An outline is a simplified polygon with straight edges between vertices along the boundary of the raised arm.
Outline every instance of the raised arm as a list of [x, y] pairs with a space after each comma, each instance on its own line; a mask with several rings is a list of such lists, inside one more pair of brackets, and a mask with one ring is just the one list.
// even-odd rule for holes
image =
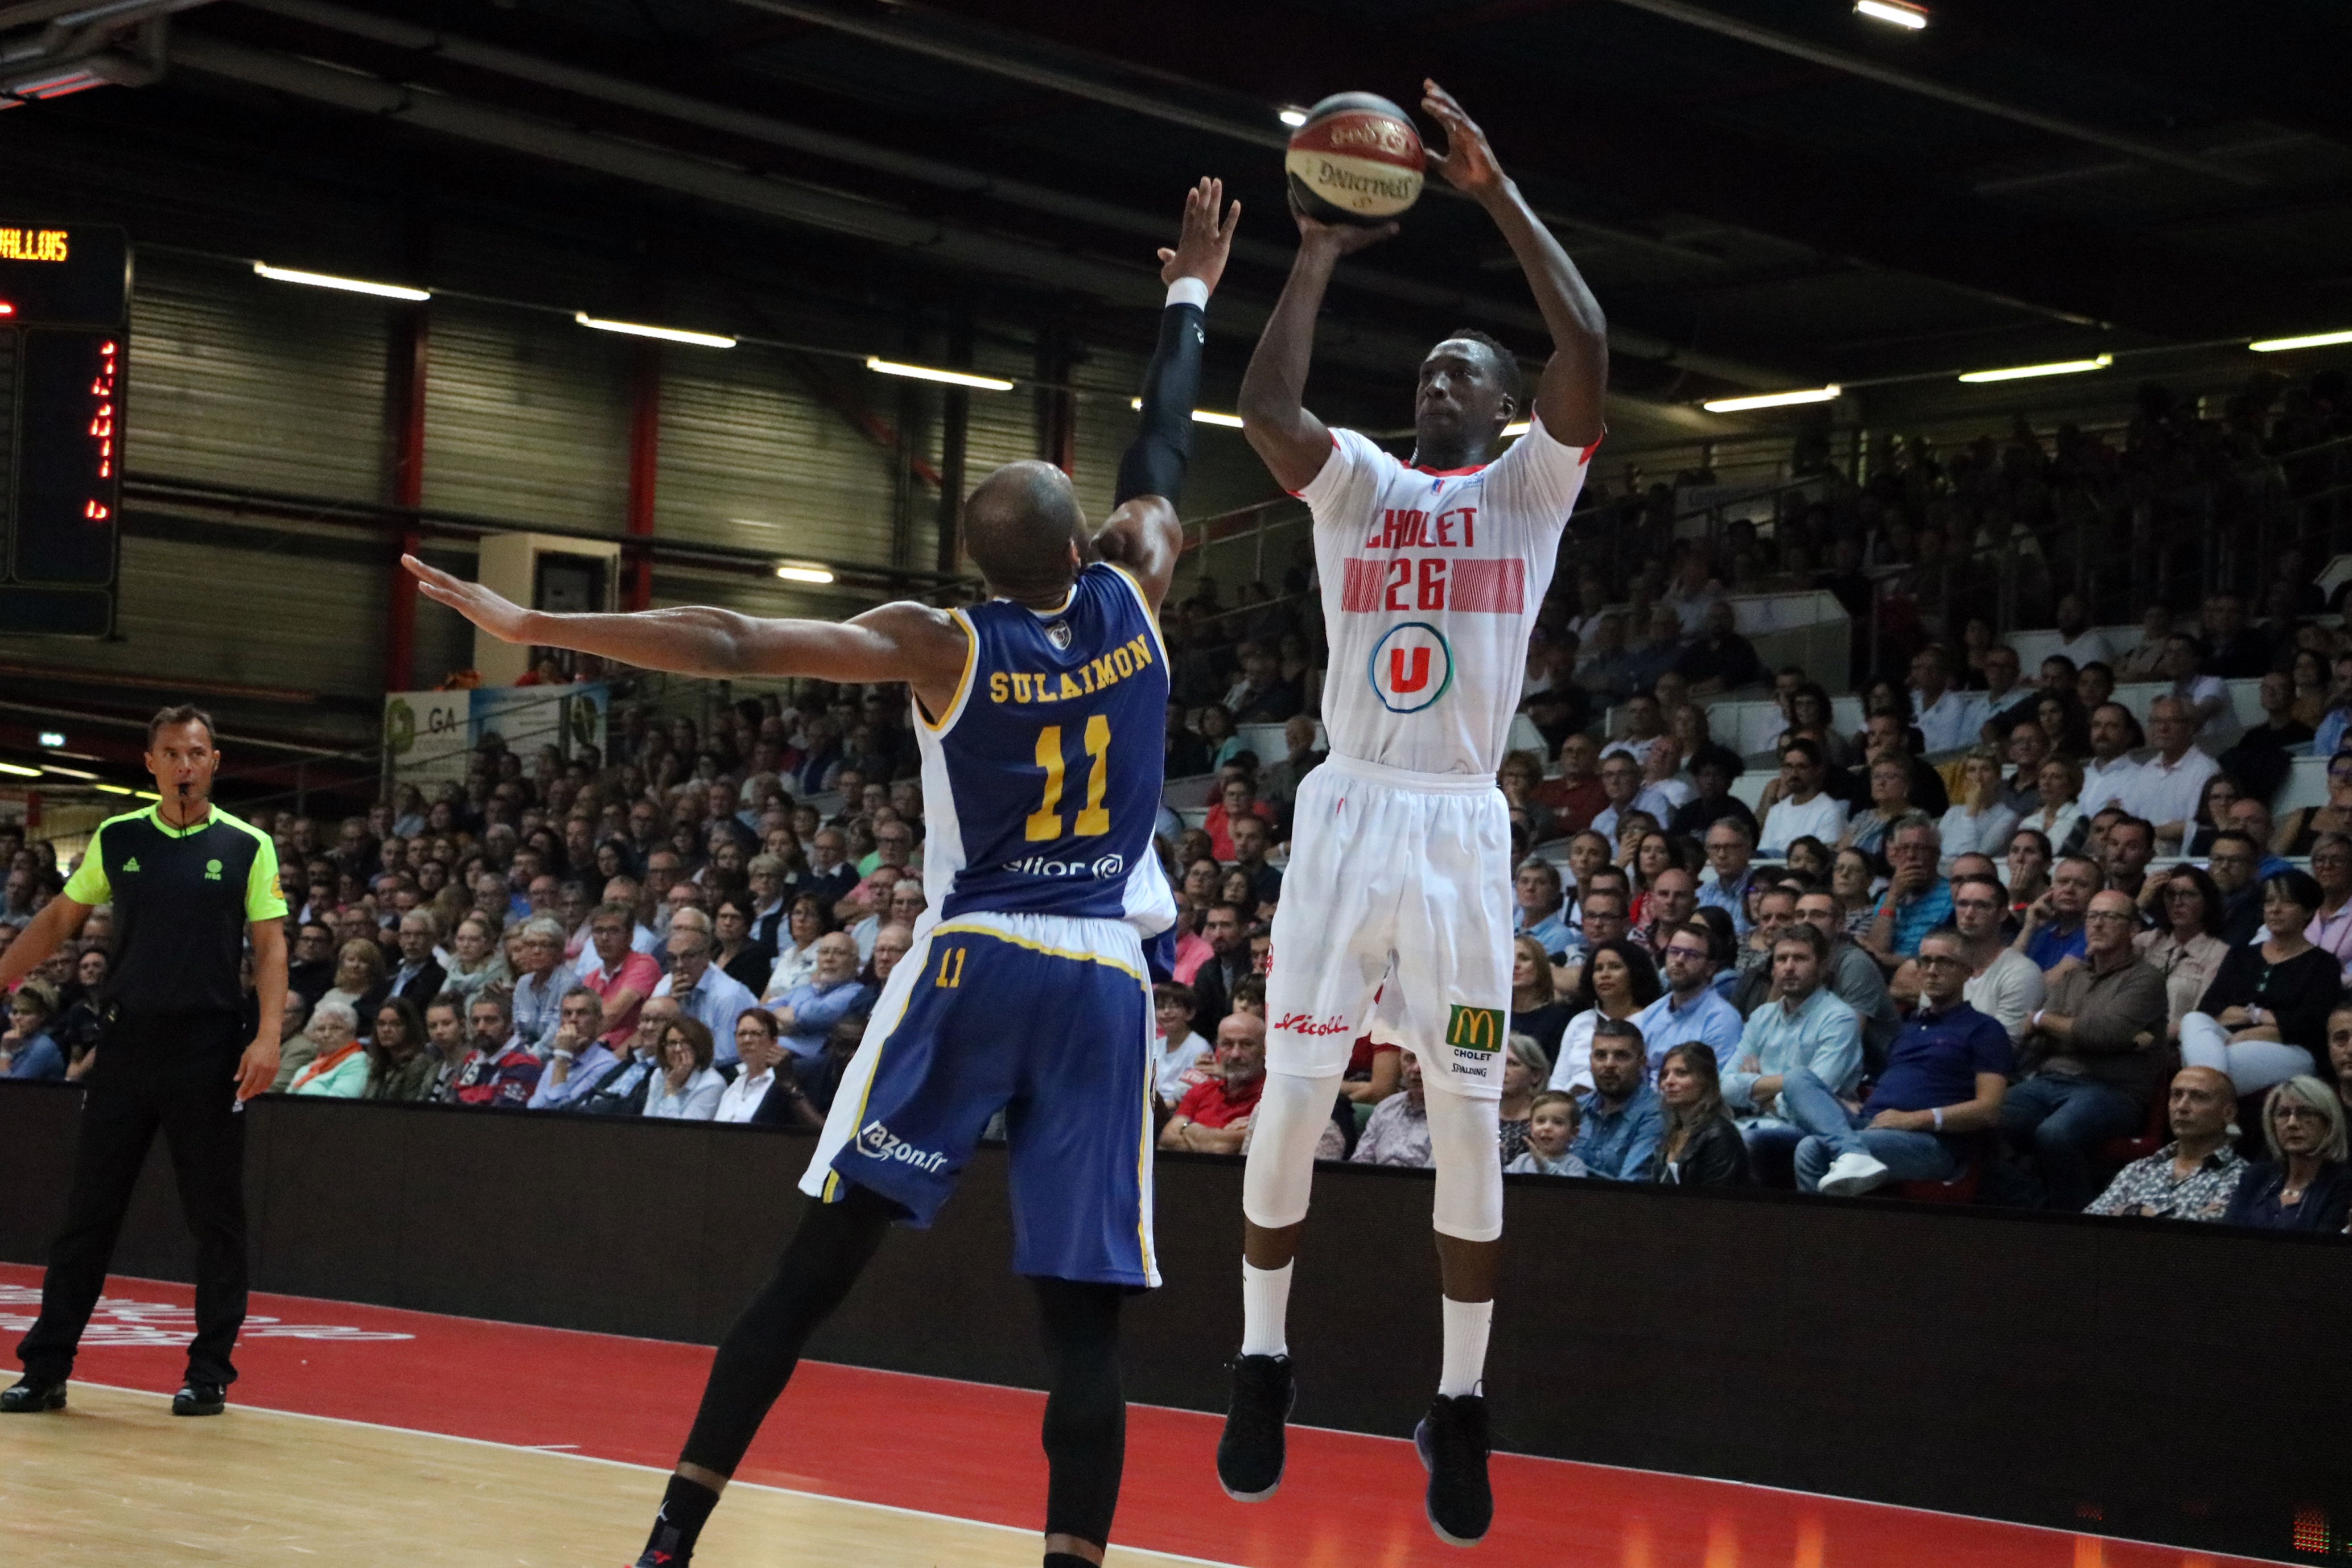
[[1608, 367], [1606, 322], [1600, 306], [1557, 238], [1538, 221], [1513, 182], [1502, 173], [1485, 135], [1452, 96], [1433, 80], [1427, 80], [1422, 108], [1447, 131], [1447, 147], [1438, 167], [1448, 182], [1477, 201], [1496, 223], [1526, 276], [1555, 345], [1533, 399], [1533, 410], [1555, 441], [1572, 445], [1587, 446], [1602, 436]]
[[1208, 300], [1221, 277], [1241, 209], [1238, 201], [1223, 208], [1222, 181], [1205, 177], [1188, 193], [1178, 244], [1160, 251], [1162, 280], [1170, 287], [1154, 353], [1147, 369], [1141, 394], [1141, 425], [1120, 465], [1115, 501], [1118, 508], [1092, 543], [1097, 557], [1123, 566], [1135, 577], [1155, 612], [1163, 602], [1173, 578], [1181, 541], [1178, 507], [1192, 450], [1193, 410], [1204, 338], [1202, 324]]
[[635, 666], [709, 678], [802, 675], [839, 683], [907, 682], [934, 716], [952, 704], [970, 643], [960, 624], [944, 611], [908, 601], [888, 603], [844, 622], [756, 618], [713, 607], [687, 607], [625, 613], [559, 613], [523, 609], [478, 583], [469, 583], [405, 555], [402, 563], [419, 580], [420, 591], [505, 643], [573, 649]]
[[1302, 240], [1287, 281], [1249, 362], [1241, 388], [1240, 409], [1244, 435], [1279, 485], [1292, 493], [1304, 488], [1320, 472], [1332, 449], [1328, 426], [1302, 404], [1311, 358], [1316, 319], [1339, 259], [1398, 232], [1394, 224], [1375, 227], [1322, 224], [1293, 211]]

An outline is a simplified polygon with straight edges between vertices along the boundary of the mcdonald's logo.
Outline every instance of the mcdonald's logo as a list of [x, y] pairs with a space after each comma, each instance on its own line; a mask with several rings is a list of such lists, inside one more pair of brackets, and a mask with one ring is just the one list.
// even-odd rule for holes
[[1447, 1040], [1449, 1046], [1492, 1054], [1499, 1050], [1504, 1032], [1503, 1012], [1499, 1009], [1455, 1005], [1451, 1008]]

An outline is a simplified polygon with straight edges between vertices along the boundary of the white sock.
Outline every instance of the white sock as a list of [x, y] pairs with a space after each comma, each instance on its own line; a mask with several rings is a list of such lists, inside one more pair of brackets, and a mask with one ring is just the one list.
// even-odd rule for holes
[[1287, 1352], [1286, 1332], [1287, 1301], [1294, 1266], [1287, 1264], [1276, 1270], [1259, 1269], [1244, 1260], [1244, 1334], [1240, 1353], [1245, 1355], [1285, 1355]]
[[1442, 1396], [1457, 1397], [1476, 1393], [1481, 1384], [1492, 1319], [1493, 1301], [1464, 1302], [1443, 1297], [1443, 1366], [1438, 1392]]

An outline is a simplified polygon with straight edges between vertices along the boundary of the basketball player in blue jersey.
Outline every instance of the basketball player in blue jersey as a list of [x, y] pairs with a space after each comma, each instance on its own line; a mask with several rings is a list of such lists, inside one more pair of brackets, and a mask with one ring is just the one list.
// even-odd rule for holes
[[1169, 295], [1142, 397], [1142, 429], [1121, 465], [1115, 512], [1099, 531], [1087, 528], [1065, 474], [1041, 462], [1007, 464], [976, 487], [965, 507], [964, 544], [992, 597], [967, 612], [895, 602], [841, 623], [759, 620], [705, 607], [614, 615], [537, 613], [406, 558], [424, 591], [508, 643], [567, 647], [645, 667], [707, 677], [799, 675], [843, 683], [907, 682], [919, 706], [918, 737], [929, 822], [923, 873], [930, 906], [881, 996], [801, 1186], [812, 1203], [776, 1271], [725, 1338], [638, 1568], [676, 1568], [689, 1562], [700, 1530], [814, 1329], [840, 1304], [893, 1222], [928, 1226], [997, 1111], [1007, 1113], [1016, 1270], [1034, 1281], [1053, 1379], [1042, 1433], [1050, 1468], [1044, 1547], [1046, 1568], [1090, 1568], [1103, 1561], [1124, 1461], [1124, 1406], [1115, 1354], [1122, 1297], [1159, 1283], [1151, 1232], [1151, 1001], [1141, 941], [1173, 923], [1173, 898], [1152, 852], [1169, 680], [1156, 619], [1180, 551], [1176, 505], [1188, 459], [1205, 305], [1224, 267], [1240, 204], [1224, 209], [1221, 182], [1203, 180], [1188, 196], [1178, 245], [1160, 252]]

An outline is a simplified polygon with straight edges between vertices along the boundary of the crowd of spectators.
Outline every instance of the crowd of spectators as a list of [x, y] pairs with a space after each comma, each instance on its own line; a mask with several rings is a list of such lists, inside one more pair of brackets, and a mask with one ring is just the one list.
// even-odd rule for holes
[[[2244, 465], [2344, 432], [2343, 389], [2324, 378], [2305, 389], [2251, 389], [2217, 426], [2151, 397], [2119, 452], [2081, 433], [1980, 444], [1939, 464], [1901, 447], [1860, 487], [1801, 453], [1833, 503], [1606, 561], [1571, 538], [1528, 652], [1522, 737], [1497, 777], [1512, 815], [1519, 913], [1497, 1160], [1531, 1176], [1867, 1193], [2344, 1229], [2346, 1108], [2352, 1095], [2352, 650], [2290, 544], [2258, 593], [2211, 592], [2192, 619], [2151, 608], [2136, 641], [2101, 632], [2084, 595], [2049, 585], [2060, 650], [2030, 673], [1980, 615], [1943, 621], [1925, 607], [1970, 601], [1924, 590], [1944, 537], [2021, 506], [2063, 509], [2084, 486], [2145, 486], [2222, 452]], [[279, 1091], [557, 1113], [821, 1125], [871, 1010], [923, 914], [924, 800], [905, 691], [808, 685], [719, 708], [710, 727], [618, 705], [609, 758], [486, 740], [455, 778], [333, 823], [268, 809], [249, 817], [278, 844], [293, 961]], [[1265, 1074], [1266, 956], [1299, 783], [1318, 765], [1322, 638], [1312, 553], [1300, 550], [1279, 583], [1245, 585], [1229, 606], [1208, 577], [1166, 613], [1172, 693], [1162, 746], [1180, 812], [1162, 809], [1160, 842], [1180, 910], [1151, 1070], [1163, 1150], [1243, 1153]], [[1734, 592], [1791, 586], [1876, 599], [1879, 642], [1863, 649], [1864, 728], [1843, 733], [1832, 695], [1801, 668], [1770, 669], [1738, 628]], [[79, 1077], [91, 1061], [110, 925], [105, 912], [13, 996], [0, 1055], [12, 1077]], [[1431, 1147], [1417, 1064], [1390, 1043], [1359, 1040], [1321, 1153], [1362, 1163], [1427, 1165]], [[1, 829], [0, 943], [62, 885], [54, 852]], [[1775, 700], [1782, 718], [1767, 759], [1743, 757], [1712, 736], [1706, 701], [1727, 693]], [[2331, 758], [2327, 802], [2273, 821], [2268, 805], [2299, 752]], [[2263, 721], [2240, 724], [2224, 681], [2261, 677]], [[2169, 683], [2142, 722], [2112, 695], [2132, 679]], [[1772, 769], [1761, 794], [1733, 788], [1751, 766]]]

